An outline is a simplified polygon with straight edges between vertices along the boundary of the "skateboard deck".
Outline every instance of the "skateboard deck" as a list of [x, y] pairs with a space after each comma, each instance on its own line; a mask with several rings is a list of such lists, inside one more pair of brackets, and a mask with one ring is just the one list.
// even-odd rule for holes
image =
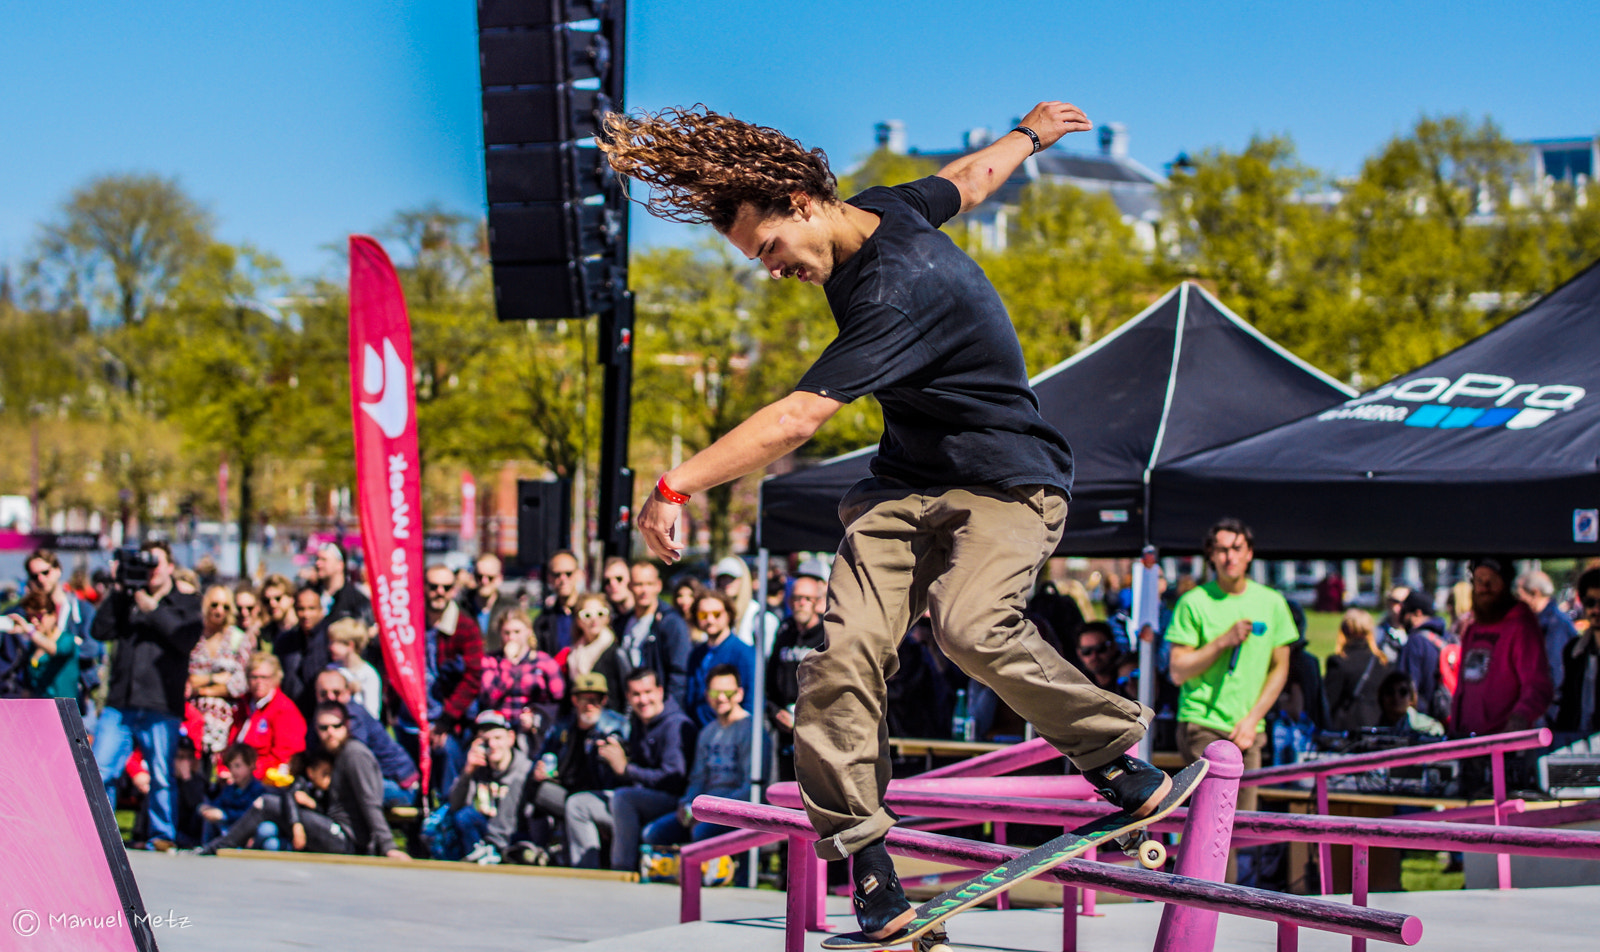
[[897, 934], [875, 940], [859, 932], [826, 937], [821, 944], [827, 950], [874, 950], [915, 943], [940, 927], [947, 920], [957, 914], [1087, 851], [1138, 830], [1164, 818], [1188, 799], [1209, 768], [1208, 760], [1200, 759], [1174, 777], [1171, 790], [1150, 815], [1135, 818], [1123, 810], [1094, 820], [1021, 855], [918, 906], [911, 922]]

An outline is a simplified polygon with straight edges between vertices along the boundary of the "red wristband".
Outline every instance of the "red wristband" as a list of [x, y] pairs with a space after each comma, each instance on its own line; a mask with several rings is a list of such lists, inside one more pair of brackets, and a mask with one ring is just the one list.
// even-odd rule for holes
[[683, 505], [689, 501], [690, 495], [681, 494], [673, 490], [666, 484], [664, 474], [658, 481], [656, 489], [667, 502], [676, 505]]

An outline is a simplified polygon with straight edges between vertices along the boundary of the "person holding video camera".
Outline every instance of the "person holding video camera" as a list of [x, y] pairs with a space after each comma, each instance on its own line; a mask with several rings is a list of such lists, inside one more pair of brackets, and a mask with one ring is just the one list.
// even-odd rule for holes
[[172, 761], [183, 717], [189, 658], [202, 633], [201, 597], [176, 590], [173, 584], [174, 563], [167, 544], [159, 541], [119, 550], [114, 565], [114, 585], [93, 621], [93, 636], [101, 642], [117, 642], [104, 709], [99, 716], [94, 742], [95, 759], [113, 811], [116, 805], [116, 782], [132, 749], [139, 749], [150, 771], [150, 848], [170, 849], [175, 837]]

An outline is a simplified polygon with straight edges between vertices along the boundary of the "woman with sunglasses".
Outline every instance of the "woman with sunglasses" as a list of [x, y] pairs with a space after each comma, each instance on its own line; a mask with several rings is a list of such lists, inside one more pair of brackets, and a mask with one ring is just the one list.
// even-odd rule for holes
[[203, 762], [226, 747], [234, 727], [238, 704], [246, 695], [248, 688], [246, 673], [253, 645], [249, 636], [235, 625], [235, 608], [232, 591], [217, 584], [206, 590], [202, 602], [203, 635], [189, 656], [189, 681], [190, 703], [200, 712], [202, 724], [199, 752]]
[[611, 612], [609, 601], [604, 594], [590, 592], [577, 597], [572, 644], [558, 653], [555, 658], [570, 683], [581, 675], [596, 672], [605, 676], [608, 684], [607, 707], [618, 712], [626, 710], [624, 687], [626, 674], [624, 656], [619, 650], [610, 624]]
[[[707, 640], [695, 646], [690, 654], [687, 696], [695, 705], [690, 712], [698, 726], [704, 727], [716, 719], [716, 713], [706, 696], [712, 670], [721, 665], [730, 665], [736, 670], [740, 685], [751, 683], [754, 676], [755, 658], [754, 648], [736, 637], [733, 631], [734, 609], [732, 600], [720, 591], [702, 591], [695, 607], [696, 621], [707, 634]], [[752, 711], [752, 699], [746, 694], [740, 700], [741, 707], [748, 713]]]
[[260, 647], [260, 633], [263, 625], [264, 615], [259, 598], [254, 588], [242, 583], [233, 592], [233, 599], [236, 612], [236, 625], [249, 637], [251, 645]]
[[695, 607], [705, 589], [698, 579], [686, 575], [678, 578], [674, 583], [671, 597], [673, 604], [685, 619], [689, 627], [691, 642], [696, 645], [707, 640], [706, 632], [699, 627], [695, 612]]

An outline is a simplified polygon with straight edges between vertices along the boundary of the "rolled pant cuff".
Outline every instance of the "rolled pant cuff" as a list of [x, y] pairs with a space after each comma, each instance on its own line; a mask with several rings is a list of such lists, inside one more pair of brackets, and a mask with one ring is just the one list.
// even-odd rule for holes
[[896, 818], [886, 810], [880, 809], [857, 825], [815, 842], [814, 849], [819, 858], [830, 861], [844, 859], [864, 846], [884, 837], [895, 824]]
[[1081, 773], [1104, 766], [1130, 750], [1143, 739], [1154, 716], [1149, 708], [1141, 708], [1142, 712], [1138, 720], [1113, 742], [1098, 752], [1088, 755], [1073, 756], [1068, 758]]

